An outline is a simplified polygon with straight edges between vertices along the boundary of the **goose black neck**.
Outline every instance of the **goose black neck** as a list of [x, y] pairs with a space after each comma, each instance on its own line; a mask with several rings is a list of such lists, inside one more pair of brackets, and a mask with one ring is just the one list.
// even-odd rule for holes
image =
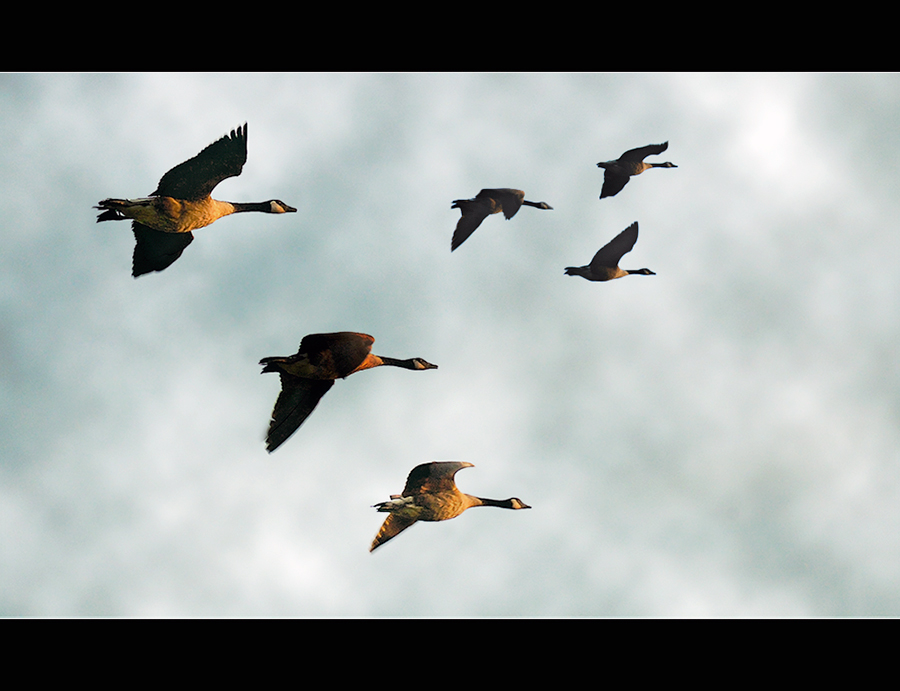
[[415, 363], [413, 359], [402, 360], [383, 356], [379, 356], [383, 365], [395, 366], [410, 369], [416, 369]]
[[270, 202], [257, 202], [243, 203], [231, 202], [235, 213], [255, 211], [260, 212], [269, 212], [271, 208]]
[[482, 506], [488, 506], [512, 509], [513, 505], [512, 498], [503, 500], [498, 500], [486, 498], [476, 497], [480, 501]]

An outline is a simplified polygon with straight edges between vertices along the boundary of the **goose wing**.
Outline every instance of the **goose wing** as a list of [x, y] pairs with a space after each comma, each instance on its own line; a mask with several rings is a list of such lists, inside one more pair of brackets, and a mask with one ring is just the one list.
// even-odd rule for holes
[[432, 462], [417, 466], [410, 472], [402, 496], [411, 496], [417, 494], [427, 494], [439, 492], [452, 492], [457, 490], [454, 477], [459, 470], [466, 467], [471, 467], [472, 464], [465, 462]]
[[370, 547], [370, 552], [394, 537], [415, 523], [417, 519], [413, 517], [405, 516], [391, 513], [387, 516], [372, 543]]
[[606, 245], [597, 252], [590, 263], [591, 268], [595, 270], [604, 267], [616, 268], [622, 256], [633, 248], [638, 236], [638, 223], [635, 222], [621, 232]]
[[194, 237], [192, 233], [168, 233], [156, 230], [134, 221], [132, 227], [136, 242], [133, 257], [133, 269], [132, 273], [135, 278], [141, 275], [156, 271], [162, 271], [177, 260], [188, 245], [193, 241]]
[[464, 211], [463, 215], [458, 222], [451, 241], [451, 251], [455, 250], [469, 238], [480, 225], [484, 219], [488, 214], [485, 212], [472, 213], [466, 214]]
[[606, 197], [615, 196], [628, 182], [630, 178], [628, 175], [623, 175], [607, 169], [604, 176], [604, 183], [601, 190], [600, 200]]
[[304, 337], [301, 342], [298, 355], [305, 355], [311, 364], [332, 374], [334, 378], [343, 378], [350, 374], [365, 361], [369, 354], [375, 339], [371, 335], [352, 332], [334, 332], [336, 333], [311, 334]]
[[247, 123], [208, 146], [195, 156], [169, 170], [161, 179], [153, 196], [167, 196], [179, 199], [197, 200], [206, 198], [221, 181], [229, 177], [240, 175], [247, 158]]
[[660, 154], [668, 148], [668, 141], [661, 144], [653, 144], [637, 148], [627, 151], [620, 156], [618, 160], [622, 161], [637, 162], [641, 162], [647, 156]]
[[274, 406], [266, 440], [266, 447], [269, 452], [273, 451], [291, 436], [312, 412], [320, 400], [334, 384], [334, 380], [328, 379], [323, 380], [305, 379], [280, 371], [282, 389]]
[[500, 189], [482, 190], [478, 196], [485, 195], [492, 199], [501, 206], [503, 214], [507, 220], [511, 219], [521, 207], [524, 199], [524, 191], [508, 188], [502, 188]]
[[468, 200], [455, 200], [450, 208], [460, 208], [462, 215], [458, 222], [451, 241], [451, 251], [455, 250], [469, 238], [491, 212], [490, 204], [483, 199], [479, 199], [481, 192], [477, 198]]

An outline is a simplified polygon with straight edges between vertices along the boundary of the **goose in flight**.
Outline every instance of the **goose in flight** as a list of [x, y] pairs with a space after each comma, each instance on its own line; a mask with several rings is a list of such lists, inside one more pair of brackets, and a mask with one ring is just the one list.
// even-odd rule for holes
[[491, 506], [516, 510], [532, 508], [517, 498], [498, 500], [482, 498], [460, 492], [455, 483], [454, 476], [461, 469], [475, 466], [469, 462], [451, 461], [447, 462], [435, 462], [418, 465], [410, 472], [402, 495], [392, 495], [390, 500], [373, 505], [378, 511], [389, 513], [370, 547], [370, 552], [418, 521], [441, 521], [455, 518], [469, 508], [479, 506]]
[[655, 145], [650, 145], [626, 151], [616, 160], [596, 163], [598, 167], [605, 169], [604, 182], [601, 192], [600, 199], [616, 195], [628, 182], [630, 177], [638, 175], [648, 169], [657, 167], [664, 168], [673, 168], [678, 166], [670, 162], [658, 163], [646, 163], [642, 160], [647, 156], [660, 154], [668, 148], [668, 142]]
[[371, 354], [371, 347], [375, 338], [366, 334], [350, 332], [311, 334], [303, 337], [297, 354], [285, 357], [265, 357], [258, 363], [263, 366], [262, 373], [277, 372], [280, 376], [282, 389], [275, 403], [266, 439], [266, 448], [270, 453], [280, 446], [305, 420], [312, 412], [320, 400], [333, 385], [336, 379], [343, 378], [360, 371], [380, 366], [393, 366], [413, 370], [437, 369], [437, 365], [432, 364], [420, 358], [402, 360]]
[[95, 208], [101, 210], [96, 222], [132, 219], [132, 228], [136, 239], [132, 275], [136, 277], [155, 271], [162, 271], [178, 259], [184, 250], [194, 239], [191, 231], [207, 226], [224, 216], [236, 213], [253, 211], [278, 214], [296, 212], [294, 208], [277, 199], [255, 203], [243, 203], [219, 201], [210, 197], [211, 193], [218, 184], [227, 178], [240, 175], [247, 158], [247, 123], [208, 146], [195, 156], [169, 170], [160, 180], [157, 188], [150, 197], [130, 199], [104, 199]]
[[626, 270], [619, 268], [618, 264], [622, 256], [632, 249], [638, 237], [638, 223], [634, 222], [598, 251], [588, 265], [580, 267], [568, 267], [564, 270], [566, 275], [576, 275], [581, 276], [591, 281], [607, 281], [629, 275], [657, 275], [652, 271], [646, 268], [635, 270]]
[[464, 200], [455, 200], [450, 207], [461, 209], [462, 216], [458, 222], [451, 241], [451, 252], [459, 247], [479, 226], [488, 215], [498, 213], [502, 211], [507, 220], [511, 219], [523, 204], [541, 209], [553, 210], [546, 202], [532, 202], [524, 199], [524, 191], [507, 188], [499, 189], [482, 189], [474, 199]]

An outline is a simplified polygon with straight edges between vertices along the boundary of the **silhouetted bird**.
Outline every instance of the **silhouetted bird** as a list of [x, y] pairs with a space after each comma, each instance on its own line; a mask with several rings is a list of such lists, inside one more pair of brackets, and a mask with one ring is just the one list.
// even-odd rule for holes
[[498, 213], [502, 211], [507, 220], [511, 219], [523, 204], [537, 208], [552, 210], [552, 207], [544, 202], [533, 202], [524, 200], [524, 191], [506, 188], [499, 189], [482, 189], [474, 199], [464, 200], [455, 200], [450, 207], [461, 209], [462, 216], [458, 222], [451, 241], [451, 252], [459, 247], [479, 226], [488, 215]]
[[646, 268], [635, 270], [626, 270], [619, 268], [618, 264], [622, 256], [633, 248], [638, 236], [638, 223], [634, 222], [595, 254], [589, 265], [578, 267], [568, 267], [564, 270], [566, 275], [578, 275], [592, 281], [607, 281], [629, 275], [656, 275], [653, 271]]
[[627, 151], [614, 161], [598, 162], [597, 166], [605, 169], [604, 182], [601, 192], [600, 199], [616, 195], [628, 182], [630, 177], [637, 175], [650, 168], [672, 168], [677, 166], [670, 162], [658, 163], [646, 163], [642, 160], [649, 155], [657, 155], [668, 149], [668, 141], [661, 144], [645, 146]]

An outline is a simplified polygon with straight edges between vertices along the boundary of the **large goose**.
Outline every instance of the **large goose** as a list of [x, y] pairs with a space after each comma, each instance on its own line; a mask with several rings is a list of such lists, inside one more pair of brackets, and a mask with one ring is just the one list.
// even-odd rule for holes
[[595, 254], [589, 265], [578, 267], [568, 267], [564, 270], [566, 275], [578, 275], [592, 281], [607, 281], [629, 275], [657, 275], [652, 271], [646, 268], [631, 270], [621, 269], [618, 264], [622, 256], [632, 249], [638, 237], [638, 223], [634, 222]]
[[437, 365], [432, 364], [420, 358], [402, 360], [371, 354], [371, 348], [375, 338], [366, 334], [349, 332], [311, 334], [303, 337], [297, 354], [285, 357], [265, 357], [258, 363], [263, 366], [262, 373], [275, 372], [280, 374], [282, 389], [276, 401], [267, 434], [266, 445], [269, 452], [274, 451], [303, 423], [336, 380], [366, 369], [381, 366], [393, 366], [413, 370], [437, 369]]
[[657, 163], [646, 163], [642, 160], [649, 155], [658, 155], [667, 149], [668, 142], [655, 145], [650, 145], [626, 151], [616, 160], [605, 162], [598, 162], [597, 166], [605, 169], [604, 182], [601, 192], [600, 199], [616, 195], [628, 182], [631, 176], [637, 175], [650, 168], [672, 168], [677, 166], [671, 162]]
[[402, 495], [392, 495], [390, 500], [373, 505], [380, 512], [386, 512], [390, 514], [385, 520], [370, 547], [370, 552], [418, 521], [441, 521], [455, 518], [469, 508], [479, 506], [491, 506], [516, 510], [532, 508], [517, 498], [498, 500], [482, 498], [460, 492], [455, 483], [454, 476], [461, 468], [475, 467], [469, 462], [450, 461], [426, 463], [415, 467], [408, 476]]
[[247, 123], [208, 146], [192, 158], [174, 167], [165, 174], [150, 197], [131, 199], [104, 199], [95, 208], [102, 210], [96, 222], [131, 219], [136, 242], [133, 258], [133, 277], [163, 270], [176, 261], [193, 239], [192, 230], [204, 227], [229, 214], [253, 211], [277, 214], [295, 212], [294, 208], [277, 199], [255, 203], [244, 203], [220, 201], [211, 198], [211, 191], [223, 180], [240, 174], [247, 157]]
[[488, 215], [498, 213], [502, 211], [507, 220], [511, 219], [523, 204], [534, 208], [553, 210], [546, 202], [535, 202], [524, 200], [524, 191], [507, 188], [499, 189], [482, 189], [474, 199], [464, 200], [455, 200], [450, 207], [461, 209], [462, 216], [458, 222], [451, 241], [451, 252], [459, 247], [479, 226]]

